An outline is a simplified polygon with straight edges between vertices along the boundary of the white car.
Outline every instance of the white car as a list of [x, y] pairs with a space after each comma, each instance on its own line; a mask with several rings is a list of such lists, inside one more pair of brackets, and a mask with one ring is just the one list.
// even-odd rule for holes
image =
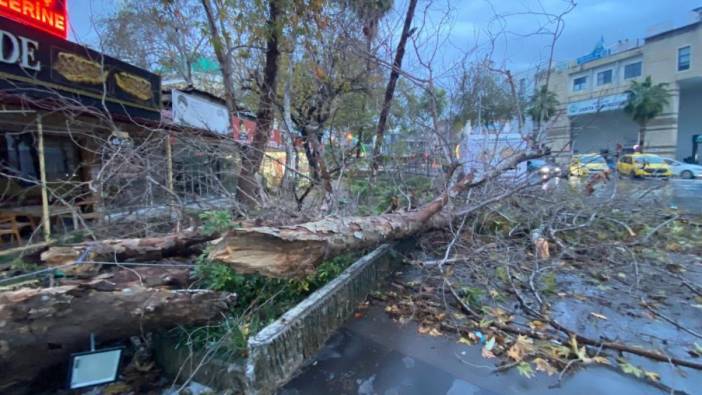
[[702, 166], [694, 164], [685, 163], [670, 159], [663, 159], [669, 165], [674, 176], [686, 179], [702, 178]]

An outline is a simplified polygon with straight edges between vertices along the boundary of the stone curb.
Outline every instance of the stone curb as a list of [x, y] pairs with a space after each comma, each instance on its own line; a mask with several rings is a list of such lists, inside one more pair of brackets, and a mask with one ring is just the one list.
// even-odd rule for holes
[[175, 341], [165, 336], [158, 336], [155, 345], [156, 360], [167, 375], [174, 377], [179, 375], [181, 379], [192, 376], [197, 381], [222, 391], [255, 395], [268, 395], [291, 379], [294, 373], [319, 351], [326, 341], [353, 313], [359, 304], [391, 274], [399, 267], [400, 261], [394, 250], [404, 250], [409, 242], [401, 242], [394, 245], [385, 244], [356, 261], [337, 277], [313, 293], [274, 322], [264, 328], [247, 341], [248, 357], [244, 360], [228, 362], [216, 357], [201, 355], [193, 356], [188, 350], [176, 349]]

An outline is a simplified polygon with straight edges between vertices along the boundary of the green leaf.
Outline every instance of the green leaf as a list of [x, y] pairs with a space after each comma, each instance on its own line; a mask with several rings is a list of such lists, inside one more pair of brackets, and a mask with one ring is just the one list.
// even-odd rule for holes
[[490, 351], [494, 348], [496, 340], [495, 337], [492, 337], [486, 342], [485, 347], [488, 351]]
[[229, 211], [223, 210], [218, 210], [214, 211], [208, 211], [200, 213], [199, 217], [203, 222], [203, 233], [210, 235], [217, 233], [222, 233], [232, 228], [233, 226], [233, 220]]
[[632, 375], [638, 378], [642, 378], [644, 375], [644, 371], [638, 367], [631, 364], [625, 360], [619, 357], [618, 362], [620, 368], [624, 373]]
[[528, 379], [532, 379], [535, 375], [534, 371], [531, 366], [528, 362], [520, 362], [516, 367], [519, 374], [524, 377]]

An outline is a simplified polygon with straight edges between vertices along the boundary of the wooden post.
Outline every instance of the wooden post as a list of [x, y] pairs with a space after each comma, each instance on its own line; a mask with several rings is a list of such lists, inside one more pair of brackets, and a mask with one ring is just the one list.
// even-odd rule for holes
[[38, 147], [39, 166], [41, 186], [42, 208], [42, 228], [45, 242], [49, 242], [51, 239], [51, 232], [49, 212], [49, 207], [46, 174], [45, 155], [44, 146], [43, 127], [42, 116], [38, 114], [36, 119], [37, 123], [37, 133], [38, 139], [37, 143]]
[[170, 194], [169, 198], [170, 204], [171, 212], [175, 212], [176, 218], [176, 232], [181, 232], [181, 225], [182, 213], [176, 209], [176, 198], [174, 189], [173, 178], [173, 166], [171, 134], [167, 132], [166, 138], [165, 145], [167, 165], [167, 187]]
[[172, 195], [174, 193], [173, 176], [173, 168], [172, 153], [171, 136], [169, 133], [167, 136], [165, 149], [166, 147], [167, 167], [167, 188]]

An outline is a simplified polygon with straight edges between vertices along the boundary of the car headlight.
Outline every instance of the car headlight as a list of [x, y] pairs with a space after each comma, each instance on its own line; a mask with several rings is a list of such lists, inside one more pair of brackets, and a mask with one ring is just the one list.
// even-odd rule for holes
[[545, 166], [541, 167], [539, 171], [544, 174], [545, 174], [549, 173], [550, 169], [548, 166]]
[[561, 168], [559, 167], [557, 167], [553, 170], [557, 173], [560, 173], [561, 172]]

